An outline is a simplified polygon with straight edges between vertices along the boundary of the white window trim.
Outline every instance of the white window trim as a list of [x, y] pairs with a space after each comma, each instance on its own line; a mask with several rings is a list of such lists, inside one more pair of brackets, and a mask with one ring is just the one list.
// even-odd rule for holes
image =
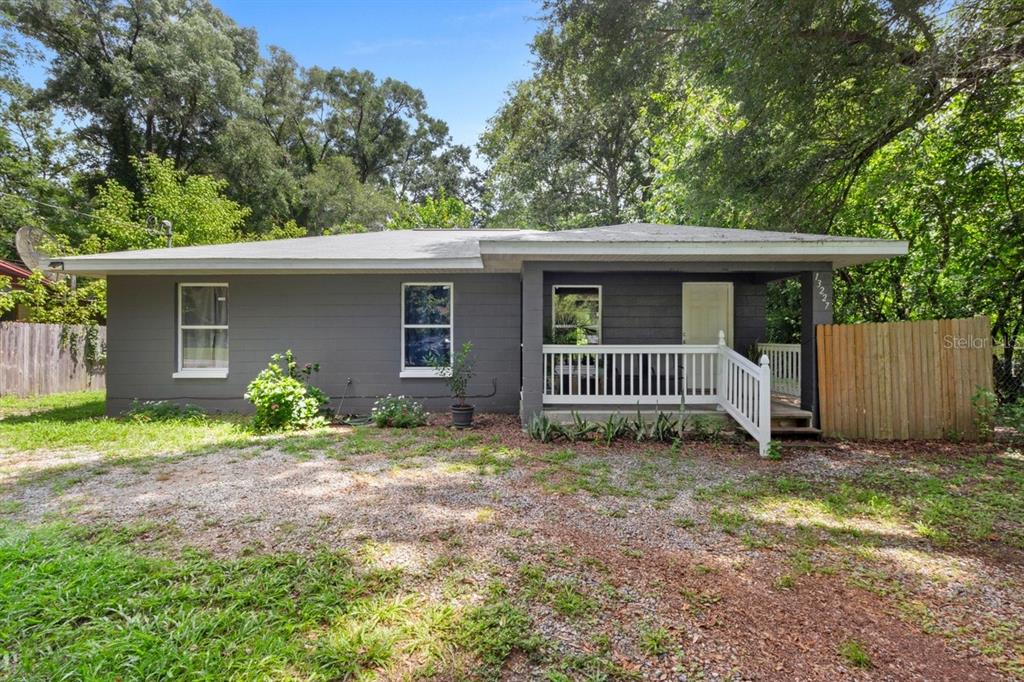
[[[441, 374], [433, 367], [406, 367], [405, 347], [406, 343], [405, 334], [406, 329], [427, 328], [438, 329], [447, 327], [450, 341], [449, 348], [449, 364], [450, 366], [454, 343], [454, 282], [403, 282], [401, 289], [401, 325], [400, 334], [401, 362], [399, 378], [442, 378]], [[426, 286], [443, 286], [449, 289], [449, 321], [448, 325], [438, 324], [405, 324], [406, 288], [411, 286], [419, 287]]]
[[555, 304], [556, 294], [556, 289], [568, 289], [572, 288], [581, 289], [597, 289], [598, 295], [598, 312], [599, 322], [597, 331], [598, 335], [598, 341], [596, 345], [600, 345], [603, 340], [603, 286], [598, 284], [553, 284], [551, 288], [551, 326], [552, 332], [557, 329], [568, 329], [573, 327], [570, 325], [559, 325], [555, 323], [556, 315], [556, 308]]
[[172, 375], [173, 379], [188, 378], [228, 378], [228, 368], [183, 368], [182, 364], [183, 354], [183, 329], [219, 329], [228, 330], [230, 325], [182, 325], [182, 290], [186, 287], [223, 287], [228, 288], [229, 284], [225, 282], [180, 282], [177, 286], [177, 312], [176, 316], [177, 336], [177, 369]]

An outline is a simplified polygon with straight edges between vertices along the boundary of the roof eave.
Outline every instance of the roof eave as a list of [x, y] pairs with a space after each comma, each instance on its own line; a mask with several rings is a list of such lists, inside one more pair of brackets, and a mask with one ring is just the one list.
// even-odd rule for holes
[[55, 259], [50, 263], [62, 265], [52, 269], [78, 275], [96, 277], [111, 274], [203, 274], [215, 273], [236, 274], [283, 274], [290, 273], [313, 274], [359, 272], [426, 270], [447, 270], [480, 271], [484, 266], [481, 258], [395, 259], [244, 259], [228, 258], [206, 259], [157, 259], [101, 258], [90, 257]]
[[490, 240], [480, 242], [481, 256], [558, 257], [643, 257], [712, 260], [775, 260], [796, 262], [805, 261], [828, 261], [842, 267], [902, 256], [908, 254], [909, 246], [907, 241], [879, 240], [800, 242], [589, 242], [555, 242], [510, 240]]

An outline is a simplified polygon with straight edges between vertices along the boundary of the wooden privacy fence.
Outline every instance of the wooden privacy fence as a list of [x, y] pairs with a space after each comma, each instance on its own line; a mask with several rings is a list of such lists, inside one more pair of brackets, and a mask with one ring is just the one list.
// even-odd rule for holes
[[986, 317], [963, 319], [844, 325], [821, 325], [817, 329], [819, 392], [822, 431], [826, 436], [874, 439], [935, 439], [956, 435], [968, 438], [976, 437], [975, 413], [972, 398], [980, 387], [989, 390], [993, 388], [990, 324]]
[[0, 327], [0, 395], [40, 395], [68, 391], [99, 389], [106, 387], [103, 360], [106, 344], [106, 328], [100, 326], [91, 334], [87, 326], [12, 322], [1, 322]]

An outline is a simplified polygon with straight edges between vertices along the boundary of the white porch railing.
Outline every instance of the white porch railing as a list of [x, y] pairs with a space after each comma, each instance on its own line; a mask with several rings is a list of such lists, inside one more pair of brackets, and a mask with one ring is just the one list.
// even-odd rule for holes
[[800, 397], [801, 393], [801, 344], [758, 343], [757, 347], [758, 353], [768, 357], [772, 373], [772, 391], [784, 395]]
[[543, 399], [544, 405], [656, 405], [668, 408], [683, 405], [719, 405], [756, 439], [763, 455], [771, 438], [770, 421], [771, 381], [767, 356], [762, 358], [760, 367], [724, 345], [724, 334], [720, 334], [720, 344], [703, 345], [543, 345], [544, 388]]

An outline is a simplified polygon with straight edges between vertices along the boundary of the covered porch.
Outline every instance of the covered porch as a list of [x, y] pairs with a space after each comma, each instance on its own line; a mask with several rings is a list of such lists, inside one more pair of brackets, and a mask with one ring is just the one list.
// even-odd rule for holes
[[[660, 411], [727, 414], [757, 442], [762, 455], [773, 437], [773, 423], [794, 433], [813, 432], [817, 402], [814, 326], [831, 322], [831, 267], [814, 263], [814, 269], [802, 270], [803, 263], [523, 263], [523, 372], [522, 417], [525, 423], [539, 412], [559, 417], [575, 411], [595, 419], [613, 412]], [[801, 344], [766, 343], [767, 282], [788, 277], [800, 278], [802, 299]]]

